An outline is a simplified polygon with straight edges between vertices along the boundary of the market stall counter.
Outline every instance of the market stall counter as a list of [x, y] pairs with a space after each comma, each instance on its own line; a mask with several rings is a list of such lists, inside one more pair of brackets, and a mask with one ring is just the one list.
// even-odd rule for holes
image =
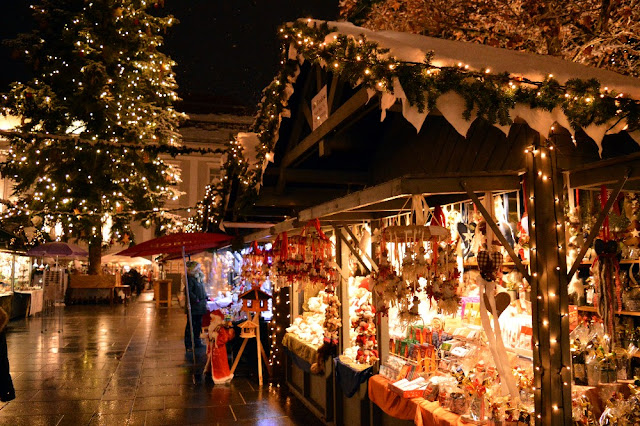
[[[43, 311], [44, 291], [41, 289], [33, 289], [31, 290], [16, 290], [14, 293], [14, 306], [15, 312], [25, 316], [31, 316]], [[15, 305], [20, 304], [19, 308]]]
[[[374, 423], [383, 425], [394, 424], [409, 424], [412, 422], [419, 426], [426, 425], [451, 426], [456, 426], [466, 424], [460, 420], [460, 416], [449, 411], [441, 407], [438, 401], [430, 402], [421, 397], [415, 398], [405, 398], [389, 388], [390, 381], [386, 378], [380, 375], [375, 375], [369, 381], [369, 397], [373, 403], [374, 419], [379, 418], [381, 423], [376, 422]], [[377, 408], [382, 411], [381, 416], [376, 415]], [[407, 422], [400, 422], [404, 420]]]
[[289, 332], [283, 338], [282, 343], [289, 353], [287, 360], [286, 377], [287, 383], [292, 391], [317, 417], [326, 422], [333, 421], [333, 410], [333, 363], [330, 357], [323, 362], [323, 372], [319, 374], [313, 374], [310, 367], [318, 361], [318, 347], [305, 342]]
[[371, 404], [368, 395], [368, 382], [373, 373], [373, 366], [356, 364], [344, 356], [334, 357], [334, 364], [335, 378], [334, 382], [335, 408], [335, 424], [349, 425], [356, 424], [366, 425], [370, 424], [370, 420]]

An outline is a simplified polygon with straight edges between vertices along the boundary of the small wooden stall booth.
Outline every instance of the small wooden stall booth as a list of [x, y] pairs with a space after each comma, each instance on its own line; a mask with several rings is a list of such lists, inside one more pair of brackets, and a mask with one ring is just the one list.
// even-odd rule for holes
[[[418, 423], [457, 424], [462, 416], [474, 416], [473, 405], [488, 406], [484, 418], [558, 425], [571, 423], [573, 370], [570, 349], [569, 284], [621, 191], [637, 192], [640, 169], [638, 119], [640, 84], [636, 79], [555, 59], [483, 46], [391, 32], [378, 33], [344, 23], [305, 20], [283, 26], [280, 31], [284, 45], [283, 68], [267, 89], [252, 133], [239, 134], [228, 159], [229, 180], [221, 188], [234, 194], [224, 219], [279, 223], [271, 228], [245, 236], [245, 242], [276, 241], [278, 236], [299, 234], [315, 220], [334, 246], [332, 256], [340, 276], [336, 289], [342, 323], [333, 363], [328, 355], [322, 375], [307, 371], [303, 363], [309, 344], [298, 350], [289, 331], [276, 348], [288, 348], [286, 381], [303, 402], [327, 424], [393, 424], [403, 420]], [[479, 237], [473, 257], [458, 253], [461, 288], [466, 271], [475, 268], [480, 297], [464, 300], [452, 275], [435, 287], [433, 282], [411, 288], [412, 301], [395, 310], [406, 336], [390, 335], [391, 310], [385, 292], [404, 263], [411, 240], [385, 241], [385, 231], [393, 226], [442, 225], [440, 210], [463, 217], [454, 220], [457, 250]], [[419, 364], [421, 373], [451, 374], [453, 353], [462, 365], [472, 341], [486, 334], [489, 341], [481, 361], [459, 369], [461, 390], [444, 391], [447, 401], [432, 401], [424, 388], [402, 388], [396, 372]], [[589, 220], [589, 235], [583, 243], [565, 236], [565, 215], [575, 207], [576, 188], [584, 196], [601, 190], [602, 203]], [[499, 284], [510, 290], [503, 267], [517, 275], [522, 297], [507, 304], [521, 324], [511, 337], [511, 324], [499, 325], [497, 308], [488, 289]], [[290, 282], [289, 310], [276, 312], [289, 320], [293, 332], [317, 312], [310, 309], [309, 288]], [[427, 248], [426, 262], [436, 266], [441, 252], [448, 256], [454, 238], [420, 242], [413, 249]], [[351, 313], [350, 281], [356, 282], [353, 290], [380, 310], [370, 323], [361, 304]], [[498, 376], [495, 399], [482, 397], [472, 378]], [[383, 374], [363, 378], [357, 368], [345, 376], [345, 357], [350, 353], [356, 363]], [[424, 324], [423, 292], [439, 311], [422, 326], [407, 320], [420, 318]], [[376, 324], [375, 351], [357, 338], [372, 324]], [[442, 321], [468, 320], [477, 323], [448, 330]], [[500, 361], [502, 351], [509, 351], [509, 360], [527, 360], [515, 367]], [[356, 333], [357, 350], [350, 350], [350, 333]], [[503, 406], [498, 400], [509, 393], [512, 401]], [[391, 360], [404, 359], [405, 365], [390, 364]], [[371, 283], [365, 285], [361, 278], [370, 274]], [[406, 268], [401, 283], [409, 282]], [[446, 296], [446, 285], [456, 290]], [[396, 258], [384, 254], [391, 249]]]

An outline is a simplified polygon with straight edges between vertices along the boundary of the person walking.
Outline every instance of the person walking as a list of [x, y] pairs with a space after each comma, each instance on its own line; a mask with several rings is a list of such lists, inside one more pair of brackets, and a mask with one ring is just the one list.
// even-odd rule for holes
[[7, 402], [15, 399], [15, 393], [10, 372], [8, 356], [8, 351], [6, 339], [6, 328], [9, 318], [7, 313], [0, 306], [0, 401]]
[[194, 346], [191, 341], [191, 333], [189, 328], [188, 309], [185, 305], [185, 311], [187, 315], [187, 321], [185, 329], [185, 347], [188, 352], [193, 348], [198, 349], [206, 347], [202, 343], [200, 337], [202, 326], [202, 316], [207, 313], [207, 295], [204, 286], [204, 274], [199, 263], [194, 261], [189, 261], [187, 264], [187, 282], [189, 293], [189, 297], [191, 308], [191, 319], [193, 327], [193, 332], [195, 343]]

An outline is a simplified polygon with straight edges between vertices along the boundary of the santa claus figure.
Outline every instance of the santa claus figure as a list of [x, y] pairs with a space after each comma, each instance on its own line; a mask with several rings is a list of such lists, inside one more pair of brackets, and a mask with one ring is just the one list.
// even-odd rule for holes
[[208, 339], [207, 350], [208, 359], [204, 371], [206, 373], [211, 372], [212, 378], [215, 384], [223, 384], [231, 381], [233, 375], [230, 371], [228, 361], [226, 347], [226, 343], [234, 338], [234, 332], [232, 328], [225, 327], [224, 316], [221, 311], [217, 310], [210, 313], [210, 321], [207, 335]]

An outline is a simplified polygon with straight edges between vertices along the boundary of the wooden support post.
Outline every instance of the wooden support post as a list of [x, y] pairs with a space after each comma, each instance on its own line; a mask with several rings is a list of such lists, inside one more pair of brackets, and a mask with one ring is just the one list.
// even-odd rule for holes
[[[257, 357], [257, 361], [259, 381], [259, 385], [262, 386], [263, 384], [262, 366], [261, 355], [260, 347], [258, 345], [256, 349]], [[260, 343], [260, 312], [257, 312], [254, 314], [254, 322], [259, 325], [256, 329], [256, 333], [257, 345], [261, 344]]]
[[576, 272], [586, 253], [591, 246], [597, 236], [604, 221], [610, 212], [613, 205], [624, 185], [628, 179], [631, 172], [627, 171], [620, 181], [619, 180], [609, 197], [605, 205], [592, 228], [588, 237], [576, 258], [568, 274], [568, 280], [570, 280]]
[[564, 425], [571, 424], [572, 403], [571, 398], [571, 361], [569, 347], [569, 327], [565, 240], [562, 183], [562, 175], [555, 166], [555, 151], [537, 143], [526, 152], [526, 172], [529, 211], [531, 287], [532, 316], [533, 334], [532, 338], [534, 367], [534, 394], [536, 425]]
[[340, 294], [341, 308], [341, 315], [342, 329], [339, 335], [339, 342], [338, 349], [339, 353], [343, 353], [346, 345], [350, 340], [350, 325], [348, 295], [348, 280], [349, 276], [348, 267], [348, 256], [345, 249], [345, 244], [342, 239], [338, 236], [341, 228], [334, 226], [333, 231], [336, 238], [336, 262], [341, 270], [340, 284], [338, 290]]

